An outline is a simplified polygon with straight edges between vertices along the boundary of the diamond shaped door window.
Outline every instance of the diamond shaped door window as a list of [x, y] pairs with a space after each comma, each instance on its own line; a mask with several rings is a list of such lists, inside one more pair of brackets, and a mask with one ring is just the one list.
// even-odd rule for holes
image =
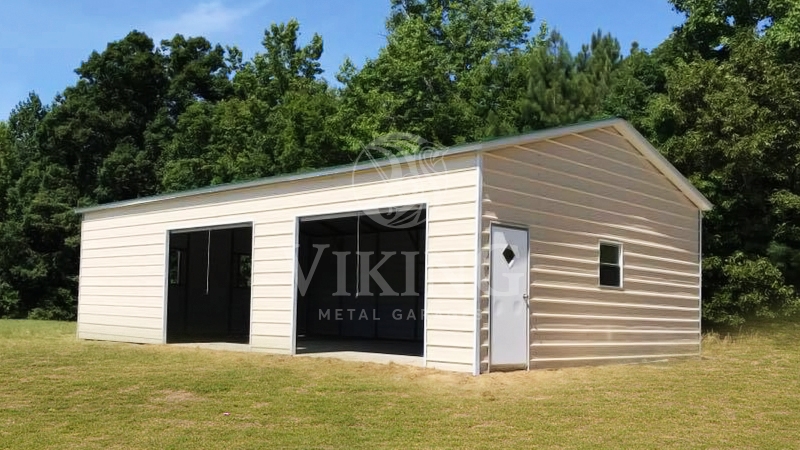
[[509, 265], [510, 266], [511, 266], [516, 257], [516, 255], [510, 245], [507, 245], [505, 249], [503, 250], [502, 255]]

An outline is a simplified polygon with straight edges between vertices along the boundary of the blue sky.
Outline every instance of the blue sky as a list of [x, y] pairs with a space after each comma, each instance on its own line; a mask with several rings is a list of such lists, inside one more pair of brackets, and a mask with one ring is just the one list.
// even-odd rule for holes
[[[78, 80], [73, 70], [94, 50], [102, 50], [108, 42], [122, 38], [132, 29], [143, 30], [156, 40], [179, 33], [204, 36], [214, 43], [239, 46], [248, 58], [259, 49], [264, 30], [271, 23], [297, 18], [301, 25], [302, 38], [306, 39], [316, 32], [322, 35], [325, 45], [322, 63], [328, 79], [332, 79], [345, 56], [351, 57], [358, 65], [368, 57], [374, 57], [384, 41], [384, 21], [389, 9], [389, 0], [135, 0], [72, 0], [34, 0], [5, 3], [0, 20], [0, 119], [5, 119], [12, 108], [31, 91], [36, 91], [47, 103], [62, 89]], [[638, 41], [643, 48], [654, 48], [682, 21], [665, 0], [522, 0], [533, 7], [537, 21], [545, 20], [551, 28], [559, 29], [575, 51], [598, 28], [615, 34], [626, 51], [632, 41]]]

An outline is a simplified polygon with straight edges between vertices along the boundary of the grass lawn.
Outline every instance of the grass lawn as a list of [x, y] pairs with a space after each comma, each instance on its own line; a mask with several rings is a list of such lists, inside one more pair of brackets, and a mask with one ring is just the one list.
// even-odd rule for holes
[[318, 448], [528, 448], [536, 446], [563, 448], [795, 448], [800, 445], [800, 323], [764, 324], [724, 337], [714, 334], [705, 337], [703, 358], [663, 363], [494, 374], [477, 377], [406, 367], [182, 348], [76, 341], [74, 323], [0, 321], [0, 448]]

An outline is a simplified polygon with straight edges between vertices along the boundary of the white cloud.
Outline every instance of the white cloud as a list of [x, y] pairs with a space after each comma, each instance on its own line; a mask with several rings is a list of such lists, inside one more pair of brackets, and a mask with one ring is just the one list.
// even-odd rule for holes
[[171, 37], [178, 33], [188, 36], [204, 36], [217, 32], [224, 32], [230, 30], [241, 20], [266, 5], [268, 0], [263, 0], [243, 6], [237, 7], [229, 6], [218, 0], [201, 2], [192, 9], [172, 19], [156, 21], [149, 29], [151, 35], [157, 40]]

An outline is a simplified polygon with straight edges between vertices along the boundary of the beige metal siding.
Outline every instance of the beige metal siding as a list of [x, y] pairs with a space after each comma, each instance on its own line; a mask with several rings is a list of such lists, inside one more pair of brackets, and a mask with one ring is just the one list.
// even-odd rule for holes
[[476, 155], [449, 156], [433, 173], [420, 174], [406, 165], [388, 181], [375, 171], [341, 174], [232, 191], [206, 194], [86, 213], [82, 225], [82, 248], [79, 299], [79, 337], [145, 343], [164, 343], [164, 303], [167, 231], [242, 223], [253, 223], [253, 256], [251, 349], [276, 353], [291, 353], [294, 299], [293, 287], [296, 221], [299, 217], [422, 203], [427, 204], [429, 233], [427, 247], [426, 366], [451, 370], [472, 371], [474, 366], [475, 328], [475, 264], [477, 178]]
[[[524, 225], [530, 229], [531, 267], [531, 368], [538, 368], [633, 360], [699, 353], [699, 297], [698, 210], [671, 182], [649, 163], [635, 147], [611, 127], [534, 143], [495, 150], [483, 155], [482, 217], [481, 370], [488, 370], [489, 339], [488, 282], [489, 225], [494, 222]], [[617, 241], [623, 244], [623, 290], [598, 287], [599, 240]]]

